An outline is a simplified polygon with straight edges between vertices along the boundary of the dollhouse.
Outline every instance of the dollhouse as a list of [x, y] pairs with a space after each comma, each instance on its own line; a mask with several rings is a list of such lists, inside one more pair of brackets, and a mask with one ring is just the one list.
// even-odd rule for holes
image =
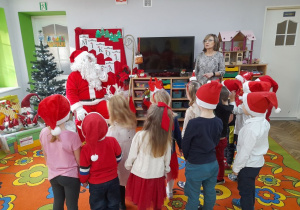
[[[223, 53], [225, 61], [225, 65], [238, 65], [247, 63], [250, 64], [252, 63], [253, 48], [254, 40], [256, 40], [256, 38], [253, 32], [249, 30], [244, 30], [240, 31], [227, 31], [219, 32], [219, 33], [218, 37], [221, 44], [221, 49]], [[250, 41], [250, 49], [248, 49], [247, 42], [248, 41]]]

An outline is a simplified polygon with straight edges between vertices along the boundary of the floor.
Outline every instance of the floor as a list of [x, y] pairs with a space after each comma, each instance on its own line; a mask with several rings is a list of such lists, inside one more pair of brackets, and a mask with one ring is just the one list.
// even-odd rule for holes
[[270, 122], [271, 126], [270, 133], [269, 131], [269, 136], [271, 137], [278, 143], [289, 153], [296, 159], [300, 162], [300, 121], [295, 121], [271, 120]]

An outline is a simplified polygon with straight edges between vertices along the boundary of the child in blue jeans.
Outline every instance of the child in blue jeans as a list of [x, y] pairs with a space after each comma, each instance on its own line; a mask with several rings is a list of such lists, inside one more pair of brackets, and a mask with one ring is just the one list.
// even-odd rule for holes
[[187, 162], [185, 173], [186, 178], [185, 191], [185, 195], [189, 198], [186, 207], [187, 210], [193, 210], [198, 209], [200, 190], [201, 186], [203, 186], [204, 196], [204, 205], [202, 209], [208, 210], [212, 210], [215, 204], [216, 196], [215, 187], [219, 168], [216, 156], [215, 147], [218, 145], [223, 127], [222, 120], [215, 116], [213, 111], [216, 107], [219, 101], [219, 96], [221, 91], [222, 85], [215, 81], [213, 81], [204, 85], [199, 88], [196, 95], [197, 97], [196, 102], [201, 111], [201, 116], [190, 120], [187, 126], [182, 143], [182, 151]]
[[108, 129], [106, 121], [99, 113], [91, 112], [86, 116], [82, 122], [82, 134], [84, 135], [86, 143], [82, 148], [80, 156], [80, 169], [79, 178], [84, 187], [89, 183], [89, 188], [90, 196], [89, 200], [91, 209], [119, 210], [120, 196], [120, 186], [117, 171], [118, 164], [121, 160], [122, 156], [121, 147], [115, 138], [106, 136]]

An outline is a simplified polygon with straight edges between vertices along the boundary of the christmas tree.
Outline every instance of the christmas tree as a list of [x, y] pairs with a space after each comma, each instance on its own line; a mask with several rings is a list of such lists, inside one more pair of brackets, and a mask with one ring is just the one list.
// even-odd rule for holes
[[[46, 97], [54, 94], [58, 94], [65, 95], [65, 87], [64, 85], [66, 80], [57, 80], [57, 76], [63, 73], [63, 71], [58, 70], [54, 61], [54, 57], [52, 53], [49, 54], [48, 45], [43, 45], [42, 40], [45, 38], [41, 35], [40, 38], [40, 45], [35, 45], [36, 48], [34, 56], [38, 59], [35, 61], [30, 61], [33, 65], [31, 75], [32, 81], [27, 83], [31, 85], [27, 90], [27, 92], [39, 94], [38, 95], [42, 100]], [[39, 100], [35, 97], [33, 97], [32, 105], [36, 106], [39, 104]]]

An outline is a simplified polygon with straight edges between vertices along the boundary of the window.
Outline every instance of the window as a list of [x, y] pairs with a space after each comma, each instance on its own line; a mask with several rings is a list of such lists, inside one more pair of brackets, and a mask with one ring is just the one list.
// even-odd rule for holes
[[12, 53], [10, 41], [8, 31], [5, 15], [4, 10], [3, 8], [0, 8], [0, 88], [14, 87], [18, 86], [15, 69]]
[[296, 22], [289, 20], [287, 20], [277, 24], [276, 38], [275, 42], [275, 46], [295, 46], [296, 35], [297, 29], [298, 24]]
[[45, 45], [47, 42], [47, 37], [52, 37], [59, 36], [64, 37], [65, 46], [57, 47], [51, 47], [51, 46], [48, 48], [51, 54], [52, 53], [55, 59], [53, 61], [57, 63], [57, 69], [60, 70], [64, 71], [63, 75], [69, 75], [71, 72], [70, 67], [69, 54], [70, 56], [69, 46], [68, 33], [67, 28], [68, 27], [57, 24], [51, 24], [42, 28], [45, 39]]

